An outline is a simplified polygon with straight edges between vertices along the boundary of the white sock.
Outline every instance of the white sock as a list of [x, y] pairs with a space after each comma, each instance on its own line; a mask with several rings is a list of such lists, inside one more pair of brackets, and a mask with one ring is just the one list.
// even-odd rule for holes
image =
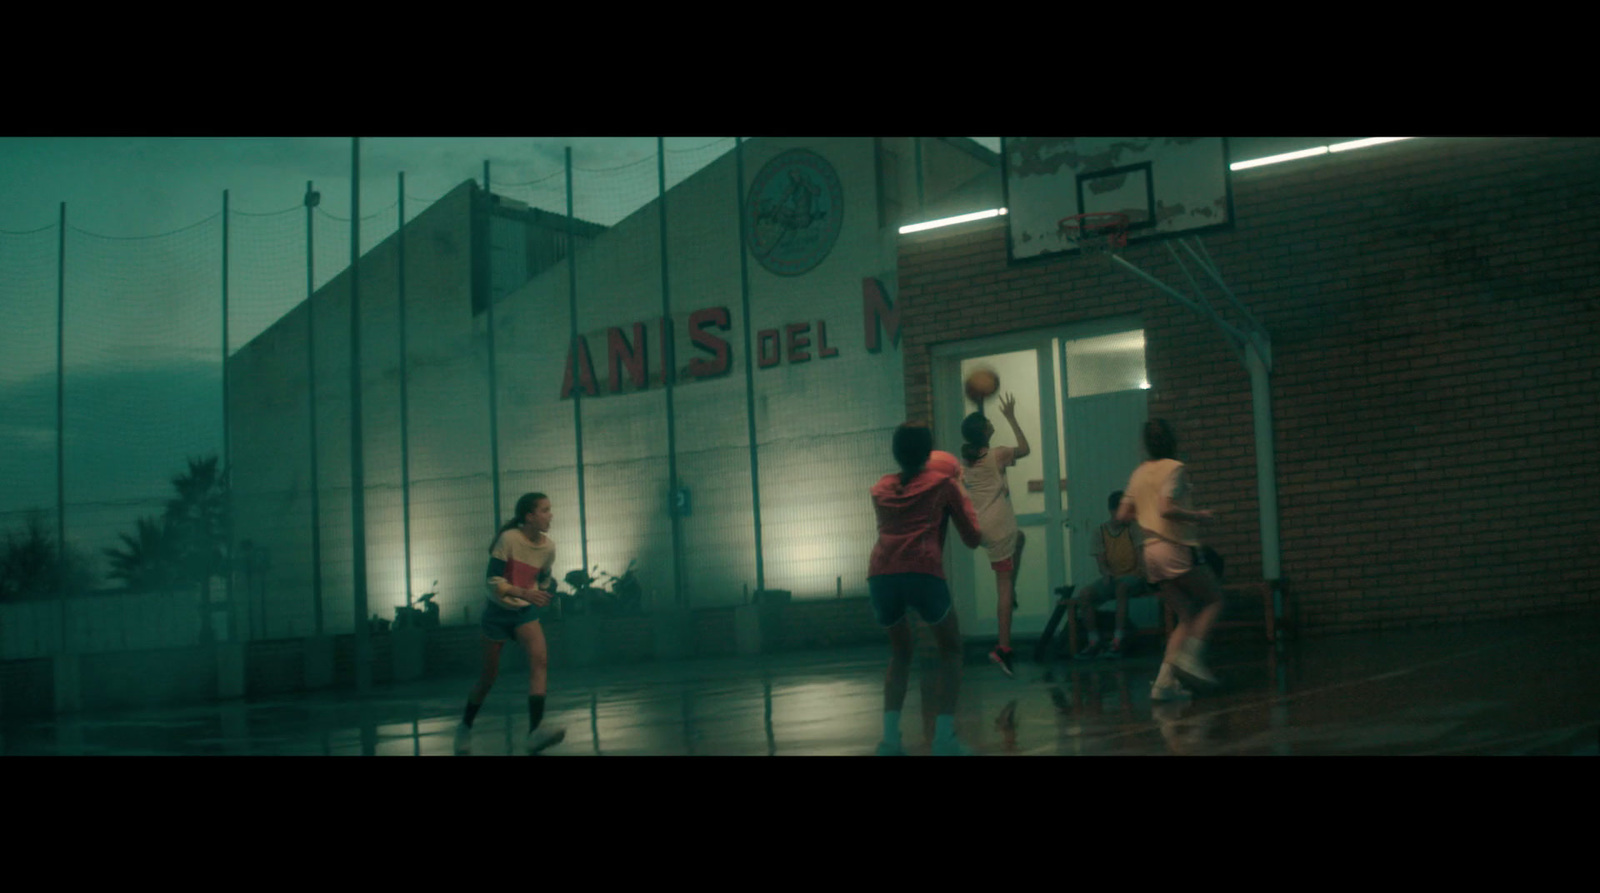
[[884, 711], [884, 728], [883, 739], [886, 744], [898, 745], [901, 741], [901, 732], [900, 727], [901, 711]]
[[1118, 626], [1115, 631], [1114, 641], [1121, 643], [1124, 637], [1124, 628]]
[[936, 718], [935, 740], [946, 741], [954, 739], [954, 717], [950, 714], [940, 714]]
[[1175, 680], [1172, 663], [1164, 661], [1161, 665], [1155, 684], [1162, 687], [1170, 686], [1175, 683]]
[[1183, 652], [1189, 656], [1195, 658], [1200, 658], [1205, 645], [1204, 641], [1191, 636], [1185, 639], [1180, 647]]
[[1099, 635], [1097, 630], [1091, 630], [1088, 634], [1088, 641], [1090, 645], [1097, 644], [1099, 641]]

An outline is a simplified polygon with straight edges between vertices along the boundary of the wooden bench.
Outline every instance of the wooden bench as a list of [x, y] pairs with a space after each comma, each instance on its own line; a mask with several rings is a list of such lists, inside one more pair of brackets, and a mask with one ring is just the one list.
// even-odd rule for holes
[[[1287, 595], [1287, 590], [1283, 581], [1264, 581], [1244, 584], [1222, 583], [1225, 604], [1241, 600], [1252, 601], [1259, 599], [1262, 606], [1262, 621], [1248, 620], [1219, 620], [1212, 629], [1222, 629], [1263, 626], [1266, 640], [1276, 643], [1280, 624], [1276, 615], [1274, 600], [1274, 591]], [[1160, 609], [1163, 619], [1163, 629], [1139, 629], [1135, 635], [1161, 635], [1164, 641], [1176, 627], [1177, 620], [1175, 612], [1163, 604]], [[1075, 607], [1067, 610], [1067, 633], [1069, 641], [1069, 653], [1075, 658], [1078, 651], [1078, 613]], [[1134, 598], [1159, 597], [1158, 593], [1152, 592]]]

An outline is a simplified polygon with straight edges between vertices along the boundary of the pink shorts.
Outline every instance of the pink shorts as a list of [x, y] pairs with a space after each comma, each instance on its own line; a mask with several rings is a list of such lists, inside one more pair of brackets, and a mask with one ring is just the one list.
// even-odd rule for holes
[[1013, 572], [1015, 566], [1013, 557], [1009, 557], [1001, 561], [991, 563], [991, 568], [997, 572]]
[[1153, 538], [1145, 540], [1143, 553], [1147, 580], [1153, 584], [1178, 578], [1192, 570], [1194, 566], [1193, 551], [1189, 546]]

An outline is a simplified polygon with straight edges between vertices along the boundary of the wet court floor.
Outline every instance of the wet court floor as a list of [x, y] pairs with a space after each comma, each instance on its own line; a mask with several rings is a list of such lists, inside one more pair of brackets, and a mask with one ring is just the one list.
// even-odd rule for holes
[[[957, 732], [979, 755], [1367, 755], [1492, 754], [1596, 755], [1600, 750], [1600, 676], [1594, 669], [1600, 623], [1586, 614], [1536, 620], [1310, 639], [1275, 649], [1241, 634], [1217, 643], [1211, 662], [1224, 687], [1186, 703], [1151, 703], [1148, 688], [1159, 666], [1154, 641], [1120, 661], [1019, 663], [1016, 679], [976, 656], [964, 668]], [[552, 668], [547, 717], [569, 731], [548, 756], [639, 755], [672, 756], [871, 755], [881, 734], [882, 688], [887, 645], [817, 652], [583, 669]], [[0, 746], [5, 755], [452, 755], [452, 735], [473, 675], [376, 687], [371, 694], [324, 692], [267, 699], [13, 722], [4, 728]], [[474, 725], [474, 756], [518, 754], [526, 722], [526, 665], [508, 655], [500, 679]], [[927, 754], [920, 707], [920, 663], [914, 666], [902, 727], [910, 754]]]

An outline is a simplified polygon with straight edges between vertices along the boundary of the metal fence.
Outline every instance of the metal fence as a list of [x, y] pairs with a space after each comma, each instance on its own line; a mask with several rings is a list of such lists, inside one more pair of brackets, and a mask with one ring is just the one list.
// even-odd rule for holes
[[[804, 480], [859, 479], [884, 463], [857, 456], [899, 420], [880, 417], [902, 399], [893, 388], [850, 418], [763, 422], [767, 397], [818, 400], [792, 377], [757, 381], [751, 301], [783, 306], [784, 293], [753, 284], [747, 253], [726, 234], [745, 225], [750, 143], [728, 137], [670, 147], [621, 166], [602, 167], [569, 148], [559, 164], [535, 157], [507, 172], [484, 165], [480, 181], [432, 198], [409, 193], [402, 172], [376, 208], [371, 181], [351, 193], [349, 216], [329, 212], [314, 180], [276, 210], [239, 207], [223, 192], [216, 213], [181, 229], [149, 236], [114, 237], [77, 228], [65, 203], [54, 223], [26, 232], [0, 231], [0, 352], [4, 352], [0, 520], [5, 550], [0, 575], [1, 658], [119, 642], [170, 645], [205, 637], [253, 639], [356, 631], [428, 589], [432, 580], [481, 580], [484, 546], [519, 492], [549, 492], [559, 515], [552, 534], [568, 551], [562, 567], [621, 569], [639, 559], [656, 608], [725, 604], [767, 587], [839, 589], [867, 547], [805, 544], [786, 532], [773, 550], [772, 512], [797, 525], [826, 525]], [[556, 404], [548, 396], [576, 358], [556, 355], [581, 335], [646, 317], [672, 321], [660, 337], [636, 329], [674, 365], [691, 310], [731, 306], [734, 369], [687, 401], [668, 373], [631, 400], [587, 399], [583, 392]], [[479, 308], [464, 342], [446, 346], [429, 310], [449, 283], [417, 258], [448, 256], [450, 232], [413, 226], [444, 201], [510, 208], [523, 223], [505, 252], [494, 213], [469, 240], [490, 253], [470, 262]], [[721, 208], [679, 206], [662, 198], [690, 177], [717, 178]], [[506, 304], [493, 287], [538, 274], [537, 265], [562, 268], [534, 300]], [[482, 587], [441, 597], [446, 623], [472, 621]], [[488, 428], [483, 461], [460, 462], [463, 424]], [[865, 497], [844, 522], [851, 535], [871, 528]], [[622, 281], [655, 283], [653, 294], [608, 294]], [[688, 502], [684, 480], [692, 478], [694, 505], [659, 512], [660, 499]], [[631, 253], [588, 249], [599, 231]], [[351, 153], [353, 182], [362, 183], [359, 141]], [[64, 631], [97, 627], [75, 645]], [[859, 374], [842, 364], [829, 382]], [[555, 233], [544, 248], [529, 233]], [[104, 607], [66, 608], [80, 598]]]

